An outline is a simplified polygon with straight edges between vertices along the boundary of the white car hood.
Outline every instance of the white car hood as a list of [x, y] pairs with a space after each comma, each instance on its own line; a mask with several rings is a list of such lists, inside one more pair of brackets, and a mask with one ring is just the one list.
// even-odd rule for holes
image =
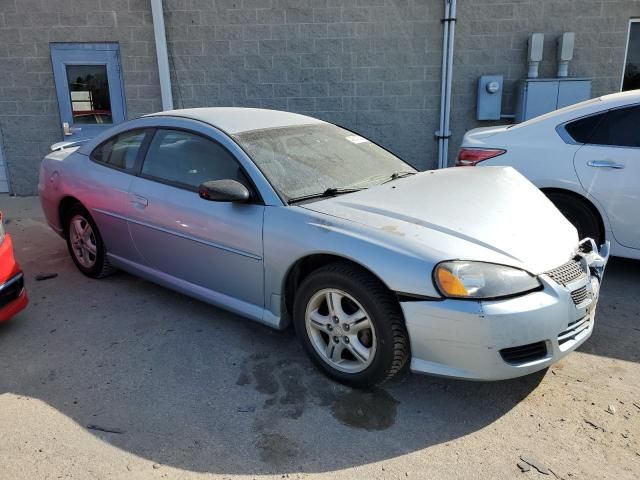
[[534, 274], [539, 274], [561, 265], [570, 259], [577, 249], [578, 237], [575, 229], [537, 188], [511, 167], [489, 167], [481, 168], [464, 167], [425, 172], [354, 193], [300, 205], [310, 210], [364, 225], [378, 238], [382, 234], [398, 248], [422, 252], [426, 255], [432, 255], [434, 260], [459, 259], [494, 262], [523, 268]]

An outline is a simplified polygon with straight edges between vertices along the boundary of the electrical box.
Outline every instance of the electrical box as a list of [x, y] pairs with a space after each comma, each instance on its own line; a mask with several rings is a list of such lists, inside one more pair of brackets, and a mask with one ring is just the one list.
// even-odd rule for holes
[[477, 109], [477, 120], [499, 120], [501, 117], [501, 110], [503, 83], [503, 75], [484, 75], [478, 78]]
[[591, 80], [585, 79], [566, 78], [559, 82], [559, 87], [557, 108], [562, 108], [591, 98]]
[[528, 60], [538, 62], [542, 61], [543, 57], [544, 41], [544, 33], [532, 33], [528, 40]]
[[565, 32], [558, 40], [557, 53], [558, 69], [557, 76], [563, 78], [568, 76], [568, 67], [569, 61], [573, 59], [573, 54], [575, 42], [575, 32]]
[[591, 79], [583, 78], [568, 78], [559, 78], [545, 79], [539, 78], [527, 79], [521, 82], [518, 87], [518, 95], [515, 116], [515, 121], [518, 123], [554, 110], [586, 100], [591, 99]]

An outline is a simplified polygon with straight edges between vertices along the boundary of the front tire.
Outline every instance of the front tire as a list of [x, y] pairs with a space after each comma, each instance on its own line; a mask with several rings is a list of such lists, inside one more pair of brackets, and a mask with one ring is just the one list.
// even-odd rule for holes
[[310, 274], [300, 285], [294, 303], [294, 324], [299, 340], [315, 364], [331, 378], [353, 387], [366, 388], [383, 383], [398, 373], [406, 363], [409, 356], [409, 342], [400, 307], [397, 300], [380, 281], [363, 269], [344, 263], [334, 263], [321, 268]]
[[93, 278], [101, 278], [106, 276], [116, 270], [110, 264], [107, 258], [105, 246], [96, 224], [87, 210], [79, 204], [75, 204], [69, 210], [65, 216], [66, 223], [65, 230], [68, 249], [73, 261], [78, 269], [87, 276]]
[[572, 196], [559, 192], [547, 193], [547, 196], [567, 219], [577, 229], [580, 240], [588, 237], [593, 239], [597, 245], [601, 245], [604, 241], [601, 227], [599, 219], [590, 207], [583, 201], [579, 200]]

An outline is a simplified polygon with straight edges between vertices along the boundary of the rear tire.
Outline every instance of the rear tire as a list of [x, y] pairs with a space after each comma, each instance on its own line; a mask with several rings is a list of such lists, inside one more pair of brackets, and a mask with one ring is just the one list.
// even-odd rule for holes
[[66, 212], [65, 219], [65, 234], [70, 255], [76, 266], [82, 273], [91, 278], [102, 278], [114, 272], [115, 268], [110, 264], [106, 255], [106, 251], [105, 246], [96, 224], [87, 210], [81, 204], [75, 204]]
[[577, 229], [580, 240], [587, 237], [592, 238], [598, 246], [604, 242], [600, 220], [589, 205], [585, 202], [577, 199], [573, 196], [565, 193], [557, 192], [547, 193], [547, 196], [567, 219]]
[[294, 325], [298, 338], [315, 364], [330, 377], [349, 386], [360, 388], [369, 388], [387, 381], [401, 370], [409, 357], [409, 341], [401, 310], [396, 298], [379, 280], [363, 269], [344, 263], [334, 263], [318, 269], [305, 278], [297, 292], [294, 304]]

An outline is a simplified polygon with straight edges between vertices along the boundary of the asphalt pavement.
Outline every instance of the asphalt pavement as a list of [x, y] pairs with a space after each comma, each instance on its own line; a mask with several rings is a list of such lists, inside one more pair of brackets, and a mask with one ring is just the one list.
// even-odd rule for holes
[[[63, 240], [46, 227], [37, 198], [0, 197], [0, 204], [25, 274], [31, 302], [28, 309], [0, 328], [0, 479], [80, 478], [272, 478], [419, 479], [492, 478], [637, 479], [640, 475], [640, 262], [613, 258], [606, 273], [593, 336], [583, 347], [543, 373], [505, 382], [469, 382], [408, 374], [372, 392], [355, 391], [330, 381], [312, 366], [291, 331], [278, 332], [122, 272], [99, 281], [83, 277], [74, 267]], [[518, 465], [522, 457], [549, 471], [545, 477], [533, 466], [524, 474]], [[57, 274], [54, 278], [35, 280], [41, 274]]]

